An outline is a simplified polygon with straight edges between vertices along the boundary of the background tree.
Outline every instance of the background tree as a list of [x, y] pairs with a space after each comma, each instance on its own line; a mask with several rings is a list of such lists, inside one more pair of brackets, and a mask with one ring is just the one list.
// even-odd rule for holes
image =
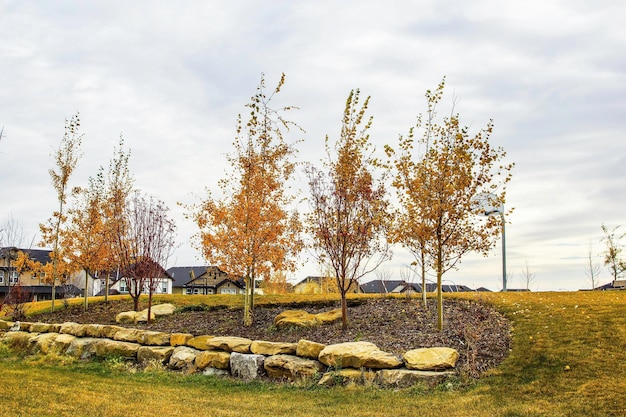
[[[52, 310], [54, 310], [55, 296], [55, 288], [57, 280], [67, 275], [59, 273], [61, 268], [66, 271], [70, 268], [67, 262], [67, 255], [59, 244], [60, 242], [61, 230], [67, 219], [64, 210], [68, 194], [69, 180], [77, 164], [80, 157], [79, 153], [83, 135], [79, 133], [80, 121], [79, 114], [77, 113], [65, 122], [65, 131], [59, 147], [54, 154], [56, 169], [48, 170], [57, 195], [59, 207], [53, 214], [46, 224], [39, 224], [42, 236], [41, 247], [52, 246], [52, 251], [50, 255], [52, 262], [52, 269], [50, 277], [50, 282], [52, 286]], [[60, 269], [59, 262], [66, 262]]]
[[[324, 171], [309, 165], [305, 170], [310, 186], [310, 203], [311, 211], [308, 216], [308, 229], [313, 238], [313, 246], [322, 265], [327, 265], [333, 272], [341, 298], [343, 330], [348, 327], [348, 317], [346, 296], [350, 288], [358, 285], [358, 280], [366, 274], [376, 269], [390, 254], [388, 245], [382, 239], [386, 224], [388, 203], [386, 199], [386, 192], [382, 179], [376, 180], [373, 176], [375, 165], [368, 133], [373, 118], [365, 119], [369, 101], [369, 97], [359, 107], [359, 90], [352, 90], [348, 96], [345, 107], [340, 135], [333, 148], [327, 135], [326, 142], [327, 159], [324, 163]], [[332, 154], [336, 154], [335, 160]]]
[[[426, 286], [427, 269], [429, 264], [427, 258], [427, 239], [429, 239], [429, 231], [426, 224], [419, 220], [423, 217], [423, 212], [430, 209], [424, 205], [428, 202], [422, 198], [423, 192], [420, 188], [429, 173], [425, 171], [426, 166], [419, 162], [429, 150], [432, 131], [432, 124], [436, 115], [436, 107], [443, 94], [444, 81], [435, 91], [427, 90], [426, 95], [428, 109], [426, 122], [423, 121], [423, 115], [418, 115], [416, 127], [412, 127], [406, 137], [400, 136], [399, 140], [398, 153], [390, 146], [384, 147], [389, 160], [386, 165], [393, 173], [392, 185], [396, 191], [398, 206], [394, 214], [394, 220], [388, 234], [388, 240], [393, 243], [399, 243], [412, 254], [414, 260], [410, 265], [419, 270], [419, 275], [421, 279], [421, 291], [423, 306], [427, 307]], [[415, 131], [420, 129], [425, 124], [421, 141], [415, 144]]]
[[103, 212], [105, 239], [108, 245], [105, 249], [106, 257], [104, 261], [105, 266], [105, 302], [108, 302], [111, 274], [115, 273], [118, 279], [126, 245], [125, 238], [128, 226], [126, 215], [130, 197], [132, 192], [134, 179], [129, 169], [130, 149], [125, 150], [123, 137], [120, 135], [118, 146], [113, 157], [110, 161], [106, 180]]
[[257, 278], [269, 279], [274, 271], [290, 272], [295, 270], [296, 265], [295, 256], [302, 250], [301, 225], [297, 213], [288, 211], [288, 207], [293, 201], [293, 197], [286, 194], [286, 184], [293, 175], [295, 164], [291, 161], [296, 150], [284, 140], [284, 132], [297, 125], [283, 118], [282, 114], [294, 107], [285, 107], [275, 110], [270, 107], [271, 100], [282, 88], [285, 78], [284, 73], [272, 94], [266, 95], [263, 75], [256, 93], [247, 106], [250, 112], [249, 120], [243, 122], [240, 114], [237, 125], [237, 136], [234, 142], [235, 152], [227, 158], [233, 168], [232, 174], [218, 183], [224, 198], [219, 199], [210, 194], [200, 206], [191, 208], [191, 216], [199, 228], [199, 246], [208, 261], [216, 264], [233, 279], [243, 277], [245, 281], [244, 324], [249, 326], [253, 321], [254, 287]]
[[[394, 186], [407, 196], [400, 201], [407, 214], [415, 207], [416, 217], [406, 219], [410, 233], [397, 235], [396, 239], [415, 254], [423, 255], [422, 262], [435, 271], [437, 276], [438, 328], [443, 329], [442, 275], [455, 266], [467, 252], [474, 251], [487, 255], [495, 243], [501, 229], [502, 216], [489, 216], [483, 222], [476, 219], [472, 199], [483, 191], [495, 195], [496, 203], [503, 205], [505, 200], [506, 184], [510, 181], [513, 164], [505, 164], [503, 160], [506, 154], [502, 148], [492, 148], [488, 142], [494, 126], [491, 121], [474, 136], [470, 136], [468, 128], [460, 125], [459, 116], [452, 111], [450, 116], [436, 123], [434, 109], [443, 95], [445, 79], [434, 93], [427, 92], [429, 111], [427, 122], [423, 127], [420, 116], [416, 128], [423, 128], [427, 131], [422, 137], [423, 157], [415, 163], [408, 162], [413, 149], [413, 134], [406, 139], [400, 138], [398, 155], [393, 158], [396, 171]], [[389, 146], [386, 151], [392, 158], [397, 153]], [[420, 223], [413, 226], [411, 222]]]
[[94, 177], [89, 178], [89, 187], [78, 191], [74, 207], [68, 210], [69, 220], [68, 226], [62, 233], [61, 239], [64, 247], [66, 247], [71, 262], [85, 271], [84, 290], [84, 310], [88, 310], [89, 282], [89, 275], [97, 271], [108, 270], [108, 261], [110, 257], [108, 253], [107, 237], [104, 220], [105, 184], [102, 170]]
[[148, 292], [148, 322], [150, 322], [152, 296], [159, 282], [166, 278], [165, 267], [174, 248], [175, 240], [175, 223], [168, 215], [169, 210], [164, 203], [152, 197], [144, 197], [136, 191], [130, 200], [125, 213], [127, 228], [122, 239], [123, 247], [119, 254], [120, 265], [126, 285], [134, 303], [134, 310], [139, 312], [139, 298], [143, 292]]
[[585, 266], [585, 271], [591, 285], [591, 289], [593, 290], [597, 287], [598, 283], [598, 279], [600, 271], [600, 267], [595, 261], [593, 252], [593, 248], [591, 242], [589, 244]]
[[525, 289], [530, 291], [535, 282], [536, 275], [531, 269], [527, 259], [525, 259], [525, 263], [523, 269], [522, 267], [521, 275], [522, 287]]
[[610, 230], [603, 223], [601, 227], [605, 236], [602, 239], [606, 246], [604, 254], [604, 263], [609, 269], [614, 280], [618, 280], [626, 270], [626, 262], [622, 257], [623, 248], [621, 244], [621, 240], [626, 234], [626, 233], [618, 234], [619, 225]]

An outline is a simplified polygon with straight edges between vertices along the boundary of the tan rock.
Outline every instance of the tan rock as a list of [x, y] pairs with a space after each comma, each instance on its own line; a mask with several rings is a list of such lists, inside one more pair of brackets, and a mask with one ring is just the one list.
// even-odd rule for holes
[[34, 332], [31, 329], [31, 328], [33, 324], [32, 322], [22, 321], [20, 323], [20, 331], [30, 332]]
[[444, 347], [434, 347], [432, 348], [423, 348], [411, 350], [407, 352], [402, 356], [408, 369], [419, 370], [429, 370], [433, 371], [454, 368], [460, 354], [455, 349]]
[[178, 346], [185, 345], [189, 340], [193, 338], [193, 334], [183, 333], [172, 333], [170, 336], [170, 345], [175, 347]]
[[92, 338], [75, 338], [70, 345], [66, 351], [66, 354], [81, 359], [90, 359], [96, 355], [96, 343], [102, 339]]
[[69, 334], [77, 337], [81, 337], [85, 336], [85, 327], [84, 325], [72, 322], [67, 322], [62, 324], [59, 333], [64, 334]]
[[170, 359], [174, 350], [174, 347], [168, 346], [141, 346], [137, 352], [137, 362], [140, 364], [144, 364], [148, 363], [152, 361], [157, 361], [163, 364], [167, 363]]
[[58, 333], [60, 333], [60, 330], [62, 325], [57, 323], [55, 324], [50, 324], [49, 332]]
[[42, 333], [46, 333], [50, 332], [51, 326], [52, 328], [51, 324], [45, 323], [31, 323], [33, 324], [29, 327], [31, 332]]
[[116, 341], [108, 339], [97, 339], [95, 346], [95, 353], [97, 357], [118, 356], [130, 359], [136, 359], [137, 352], [141, 345], [134, 343], [120, 341]]
[[59, 334], [57, 333], [42, 333], [37, 336], [33, 341], [33, 351], [38, 353], [47, 354], [53, 351], [55, 346], [55, 340]]
[[197, 350], [189, 347], [183, 346], [177, 346], [174, 350], [170, 358], [168, 366], [172, 369], [178, 370], [182, 370], [191, 371], [195, 370], [194, 363], [196, 357], [200, 352]]
[[[175, 308], [176, 309], [174, 305], [167, 303], [163, 303], [165, 304], [157, 304], [152, 306], [151, 309], [151, 313], [154, 313], [156, 317], [171, 315], [175, 312]], [[147, 308], [146, 311], [147, 313]]]
[[71, 344], [77, 337], [72, 335], [66, 334], [59, 334], [56, 338], [54, 342], [55, 344], [55, 350], [60, 353], [65, 353]]
[[292, 343], [274, 342], [268, 341], [256, 340], [251, 343], [250, 348], [250, 352], [255, 354], [272, 355], [277, 355], [281, 354], [292, 355], [296, 353], [297, 343]]
[[127, 312], [122, 312], [118, 314], [117, 314], [115, 319], [117, 323], [124, 324], [136, 323], [135, 319], [138, 313], [134, 311], [125, 311]]
[[14, 322], [7, 321], [3, 320], [0, 320], [0, 331], [5, 331], [9, 329], [13, 326]]
[[85, 327], [85, 336], [88, 337], [92, 337], [99, 338], [104, 337], [103, 335], [105, 326], [101, 324], [86, 324]]
[[300, 380], [312, 378], [319, 374], [325, 367], [318, 361], [291, 355], [278, 354], [266, 358], [264, 362], [264, 367], [269, 377], [277, 379]]
[[229, 366], [231, 353], [223, 351], [205, 350], [197, 354], [194, 364], [197, 369], [202, 370], [208, 367], [213, 368], [225, 370], [229, 369]]
[[184, 344], [199, 350], [209, 350], [212, 348], [210, 348], [207, 343], [209, 339], [210, 340], [214, 338], [214, 336], [206, 335], [201, 335], [203, 336], [193, 337], [192, 338], [187, 340]]
[[336, 344], [326, 346], [319, 354], [319, 361], [329, 366], [344, 368], [361, 368], [361, 367], [382, 369], [399, 367], [403, 364], [396, 356], [380, 350], [375, 344], [368, 342], [348, 342], [344, 343]]
[[274, 320], [274, 324], [279, 327], [289, 327], [293, 326], [298, 327], [310, 327], [315, 326], [320, 324], [316, 317], [314, 315], [303, 310], [286, 310], [277, 315]]
[[139, 335], [141, 332], [141, 330], [128, 328], [121, 328], [113, 335], [113, 340], [117, 341], [126, 342], [130, 342], [134, 343], [138, 342]]
[[324, 373], [318, 384], [323, 386], [346, 385], [370, 385], [375, 383], [376, 377], [376, 372], [357, 369], [346, 368], [338, 371], [333, 371]]
[[245, 338], [239, 337], [235, 337], [220, 336], [207, 340], [207, 345], [210, 349], [215, 350], [221, 350], [229, 352], [246, 353], [250, 353], [250, 347], [252, 340]]
[[[148, 309], [137, 312], [134, 319], [134, 323], [144, 323], [148, 322]], [[156, 314], [152, 310], [150, 313], [150, 319], [151, 321], [156, 319]]]
[[319, 354], [326, 345], [304, 339], [300, 339], [297, 344], [296, 355], [301, 357], [313, 359], [318, 359]]
[[166, 346], [170, 345], [170, 335], [169, 333], [154, 331], [139, 331], [137, 339], [137, 342], [143, 345], [152, 346]]
[[106, 338], [113, 339], [116, 333], [121, 330], [122, 330], [126, 329], [123, 327], [112, 325], [104, 325], [102, 329], [102, 336], [100, 337]]
[[334, 323], [342, 319], [342, 312], [341, 308], [315, 314], [315, 318], [322, 324], [327, 324]]
[[32, 343], [36, 338], [39, 334], [35, 333], [31, 333], [23, 331], [12, 331], [5, 333], [3, 339], [8, 346], [12, 349], [23, 351], [28, 351], [32, 348]]
[[455, 374], [455, 372], [447, 371], [436, 372], [434, 371], [423, 371], [403, 369], [384, 369], [377, 372], [377, 383], [382, 386], [393, 387], [408, 387], [414, 385], [418, 382], [422, 382], [431, 387], [436, 386], [446, 378]]

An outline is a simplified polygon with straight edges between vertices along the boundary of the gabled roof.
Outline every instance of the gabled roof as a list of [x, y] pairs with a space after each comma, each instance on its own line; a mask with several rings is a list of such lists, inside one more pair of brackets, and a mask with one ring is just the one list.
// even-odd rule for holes
[[193, 272], [193, 277], [197, 279], [206, 274], [209, 270], [220, 269], [216, 266], [212, 266], [208, 265], [206, 266], [194, 266], [172, 267], [167, 270], [168, 274], [172, 277], [173, 281], [173, 287], [182, 287], [188, 284], [192, 281], [192, 277], [191, 272]]
[[375, 280], [367, 282], [361, 285], [362, 292], [367, 293], [384, 293], [391, 292], [400, 285], [406, 288], [407, 284], [405, 280]]
[[312, 282], [320, 284], [323, 279], [333, 279], [330, 277], [310, 276], [308, 276], [302, 280], [294, 285], [295, 286], [302, 284], [310, 283]]
[[50, 257], [51, 249], [28, 249], [12, 247], [4, 247], [0, 249], [0, 257], [4, 257], [7, 251], [21, 251], [27, 254], [33, 260], [39, 262], [43, 264], [50, 262]]

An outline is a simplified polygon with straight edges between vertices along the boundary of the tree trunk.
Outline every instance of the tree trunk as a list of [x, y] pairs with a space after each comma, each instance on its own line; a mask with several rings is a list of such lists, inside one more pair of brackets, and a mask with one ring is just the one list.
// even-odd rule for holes
[[151, 322], [151, 310], [152, 302], [153, 288], [153, 284], [154, 283], [150, 282], [149, 287], [148, 310], [147, 323], [149, 325]]
[[252, 326], [252, 320], [251, 301], [251, 295], [250, 293], [252, 289], [251, 278], [248, 276], [245, 281], [244, 312], [244, 326]]
[[438, 251], [437, 258], [437, 292], [438, 314], [438, 319], [437, 324], [439, 332], [443, 329], [443, 307], [442, 284], [442, 276], [443, 272], [441, 246]]
[[422, 297], [424, 309], [428, 308], [427, 307], [427, 299], [426, 294], [427, 290], [426, 285], [426, 277], [425, 258], [424, 253], [422, 250], [421, 257], [421, 270], [422, 292]]
[[85, 279], [84, 298], [84, 311], [87, 312], [88, 308], [88, 278], [89, 272], [87, 268], [85, 270]]
[[51, 290], [51, 311], [54, 312], [55, 307], [55, 303], [56, 291], [54, 274], [53, 273], [53, 278]]
[[347, 330], [348, 326], [347, 306], [347, 302], [346, 291], [342, 289], [341, 292], [341, 298], [342, 318], [342, 328], [343, 330]]

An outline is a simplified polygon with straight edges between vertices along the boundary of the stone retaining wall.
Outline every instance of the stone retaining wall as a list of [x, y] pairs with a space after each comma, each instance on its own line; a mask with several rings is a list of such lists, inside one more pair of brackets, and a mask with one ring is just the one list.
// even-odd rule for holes
[[318, 380], [320, 385], [332, 385], [338, 383], [372, 383], [384, 386], [409, 386], [421, 381], [433, 386], [454, 373], [454, 367], [459, 354], [456, 350], [444, 347], [416, 349], [407, 352], [401, 357], [380, 350], [375, 344], [368, 342], [350, 342], [328, 345], [302, 339], [295, 343], [286, 343], [247, 339], [239, 337], [198, 336], [182, 333], [171, 333], [134, 329], [111, 325], [66, 323], [56, 324], [21, 322], [8, 322], [0, 320], [0, 340], [11, 348], [46, 354], [52, 352], [73, 356], [84, 360], [116, 356], [135, 361], [141, 366], [155, 360], [172, 370], [190, 373], [201, 372], [208, 375], [228, 375], [249, 380], [261, 378], [295, 381]]

